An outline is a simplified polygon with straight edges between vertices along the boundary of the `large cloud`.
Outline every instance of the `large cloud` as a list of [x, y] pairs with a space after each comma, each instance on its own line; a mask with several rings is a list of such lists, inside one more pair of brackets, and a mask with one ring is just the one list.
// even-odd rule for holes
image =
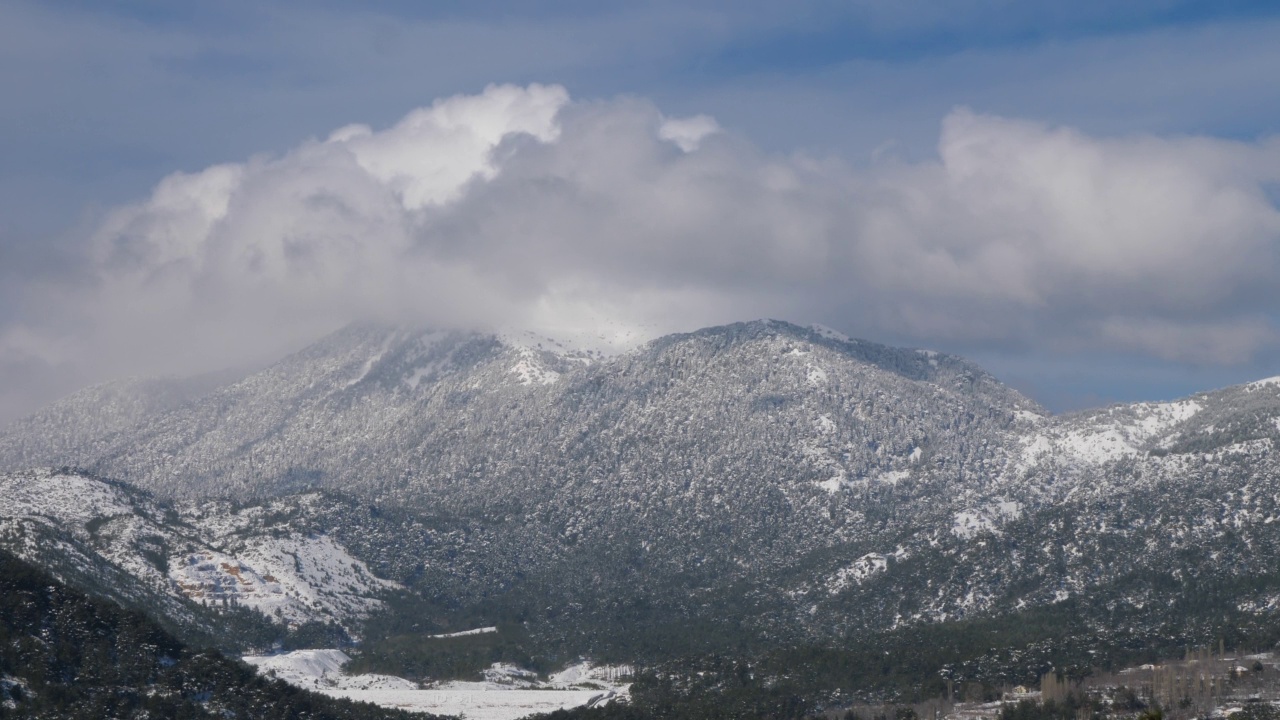
[[287, 153], [165, 178], [146, 201], [113, 211], [86, 243], [92, 267], [81, 283], [30, 289], [26, 312], [0, 334], [0, 363], [64, 363], [104, 374], [200, 371], [270, 357], [351, 319], [374, 318], [450, 325], [531, 327], [551, 332], [604, 331], [632, 337], [763, 315], [825, 322], [868, 337], [927, 345], [1110, 349], [1193, 363], [1245, 362], [1274, 342], [1280, 218], [1271, 192], [1280, 178], [1280, 141], [1250, 143], [1199, 137], [1092, 138], [1074, 130], [956, 110], [943, 120], [937, 158], [923, 162], [884, 160], [860, 169], [835, 160], [765, 154], [704, 116], [670, 119], [641, 98], [575, 103], [560, 86], [491, 86], [480, 95], [443, 99], [382, 131], [351, 125]]

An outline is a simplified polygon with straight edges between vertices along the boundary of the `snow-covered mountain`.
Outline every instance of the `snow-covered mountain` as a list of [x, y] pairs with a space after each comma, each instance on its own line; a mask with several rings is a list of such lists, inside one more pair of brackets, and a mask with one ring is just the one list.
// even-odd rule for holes
[[187, 630], [214, 631], [219, 610], [242, 609], [258, 612], [269, 622], [293, 629], [308, 623], [329, 623], [351, 629], [362, 619], [382, 606], [382, 597], [400, 586], [377, 577], [329, 536], [279, 524], [271, 515], [271, 504], [242, 510], [223, 503], [181, 510], [165, 505], [128, 486], [72, 472], [35, 470], [0, 475], [0, 545], [72, 582], [106, 594], [131, 606], [147, 607]]
[[[260, 372], [92, 435], [77, 429], [78, 442], [39, 445], [31, 423], [17, 423], [0, 436], [0, 466], [75, 465], [128, 484], [81, 492], [146, 498], [84, 516], [39, 505], [40, 483], [102, 483], [84, 476], [21, 471], [6, 478], [5, 496], [19, 497], [5, 523], [61, 538], [67, 565], [93, 561], [178, 600], [219, 589], [283, 622], [329, 621], [359, 633], [362, 616], [383, 634], [438, 633], [491, 623], [562, 660], [589, 651], [626, 659], [785, 639], [826, 644], [897, 628], [1084, 604], [1099, 638], [1121, 626], [1131, 635], [1208, 632], [1203, 616], [1266, 620], [1280, 610], [1280, 461], [1280, 381], [1263, 381], [1166, 403], [1139, 403], [1056, 417], [963, 359], [927, 351], [897, 349], [775, 321], [757, 321], [665, 337], [630, 352], [609, 356], [534, 337], [353, 326]], [[163, 545], [167, 570], [137, 565]], [[75, 414], [62, 404], [43, 416]], [[1197, 593], [1197, 603], [1168, 602]]]
[[0, 461], [5, 469], [22, 469], [49, 464], [56, 458], [58, 463], [74, 455], [77, 448], [87, 442], [129, 429], [153, 417], [181, 406], [241, 377], [244, 373], [229, 371], [186, 378], [130, 378], [95, 385], [81, 390], [27, 417], [14, 422], [0, 433]]
[[501, 507], [573, 537], [594, 525], [593, 513], [605, 513], [622, 522], [661, 522], [667, 528], [701, 532], [710, 516], [786, 516], [830, 526], [836, 534], [855, 534], [861, 495], [914, 477], [918, 484], [981, 485], [1006, 462], [1011, 433], [1039, 412], [1034, 404], [958, 358], [846, 340], [830, 333], [765, 321], [664, 338], [638, 351], [604, 360], [478, 334], [409, 332], [366, 327], [345, 330], [263, 372], [124, 430], [42, 458], [43, 464], [75, 464], [173, 498], [260, 497], [319, 487], [398, 504], [464, 513]]

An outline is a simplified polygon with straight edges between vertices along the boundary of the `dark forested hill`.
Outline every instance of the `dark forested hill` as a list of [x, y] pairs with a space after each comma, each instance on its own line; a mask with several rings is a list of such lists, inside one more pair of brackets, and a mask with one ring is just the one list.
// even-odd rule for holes
[[124, 610], [110, 602], [90, 598], [6, 552], [0, 550], [0, 718], [74, 719], [131, 718], [286, 718], [402, 720], [424, 716], [324, 697], [257, 676], [251, 668], [212, 651], [201, 651], [184, 646], [142, 614]]

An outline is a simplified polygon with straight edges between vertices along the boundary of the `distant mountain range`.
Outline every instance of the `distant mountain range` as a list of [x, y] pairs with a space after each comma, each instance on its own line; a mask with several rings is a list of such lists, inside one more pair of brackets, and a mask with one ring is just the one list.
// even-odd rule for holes
[[[653, 661], [707, 652], [747, 653], [782, 645], [845, 646], [909, 630], [1056, 612], [1072, 618], [1072, 653], [1200, 643], [1234, 632], [1241, 641], [1270, 631], [1280, 610], [1280, 380], [1262, 381], [1165, 403], [1138, 403], [1055, 417], [969, 362], [930, 351], [897, 349], [778, 321], [755, 321], [661, 338], [633, 351], [609, 356], [530, 336], [352, 326], [247, 378], [203, 387], [149, 380], [110, 384], [84, 390], [0, 432], [0, 543], [70, 580], [160, 612], [178, 626], [216, 635], [220, 623], [244, 628], [242, 650], [314, 631], [345, 642], [363, 639], [356, 662], [401, 675], [442, 671], [438, 661], [393, 649], [405, 639], [490, 624], [501, 630], [477, 653], [508, 653], [547, 667], [585, 655], [608, 661]], [[1035, 635], [1017, 652], [994, 646], [956, 655], [945, 671], [958, 678], [1037, 671], [1067, 651]]]

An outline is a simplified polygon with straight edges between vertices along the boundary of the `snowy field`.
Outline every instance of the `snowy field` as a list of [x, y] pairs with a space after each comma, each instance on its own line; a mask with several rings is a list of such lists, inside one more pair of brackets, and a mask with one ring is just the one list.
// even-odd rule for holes
[[544, 683], [532, 678], [533, 674], [508, 665], [495, 665], [484, 673], [485, 681], [452, 681], [424, 688], [406, 679], [382, 675], [346, 675], [340, 669], [350, 658], [338, 649], [298, 650], [282, 655], [244, 657], [244, 661], [257, 667], [260, 673], [271, 675], [296, 686], [334, 696], [412, 711], [458, 716], [472, 720], [515, 720], [529, 715], [585, 705], [596, 706], [627, 697], [627, 686], [615, 683], [620, 671], [629, 674], [630, 668], [595, 667], [588, 663], [580, 663], [553, 675]]
[[457, 716], [472, 720], [513, 720], [534, 714], [609, 701], [614, 695], [613, 691], [569, 690], [523, 690], [513, 689], [451, 690], [344, 690], [324, 691], [328, 694], [405, 710]]

